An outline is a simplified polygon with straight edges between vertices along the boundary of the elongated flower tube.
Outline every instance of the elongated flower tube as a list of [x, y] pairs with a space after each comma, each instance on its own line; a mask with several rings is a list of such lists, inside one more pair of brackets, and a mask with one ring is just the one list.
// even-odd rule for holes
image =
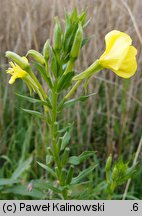
[[115, 30], [114, 30], [110, 32], [105, 36], [106, 49], [104, 53], [101, 56], [99, 60], [100, 65], [105, 68], [111, 69], [114, 72], [119, 76], [125, 78], [129, 78], [134, 75], [137, 69], [137, 64], [136, 57], [137, 51], [135, 47], [130, 44], [132, 44], [132, 40], [128, 34]]

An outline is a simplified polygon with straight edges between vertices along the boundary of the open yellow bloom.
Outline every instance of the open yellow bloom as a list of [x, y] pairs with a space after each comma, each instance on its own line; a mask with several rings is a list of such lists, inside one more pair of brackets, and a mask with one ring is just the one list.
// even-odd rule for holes
[[[9, 63], [11, 66], [11, 68], [8, 68], [7, 73], [11, 74], [11, 77], [9, 81], [9, 84], [13, 84], [14, 83], [16, 79], [20, 78], [25, 82], [28, 87], [31, 93], [32, 91], [32, 90], [36, 92], [41, 96], [40, 91], [39, 93], [39, 89], [36, 83], [33, 79], [29, 74], [29, 73], [24, 70], [18, 65], [15, 63], [11, 62]], [[27, 61], [28, 64], [28, 59], [26, 57], [21, 57], [26, 61]]]
[[[29, 74], [27, 72], [20, 68], [21, 67], [16, 64], [17, 63], [10, 62], [11, 68], [8, 68], [7, 73], [11, 74], [12, 75], [9, 81], [9, 84], [13, 84], [17, 78], [25, 79], [24, 78]], [[24, 56], [23, 58], [27, 61], [28, 61]]]
[[122, 32], [115, 30], [114, 30], [110, 32], [105, 36], [106, 48], [105, 52], [102, 54], [99, 60], [100, 65], [104, 67], [105, 68], [111, 69], [113, 71], [119, 76], [124, 78], [128, 78], [134, 75], [137, 69], [137, 64], [136, 57], [137, 51], [135, 47], [130, 44], [132, 44], [132, 40], [129, 35], [126, 34]]

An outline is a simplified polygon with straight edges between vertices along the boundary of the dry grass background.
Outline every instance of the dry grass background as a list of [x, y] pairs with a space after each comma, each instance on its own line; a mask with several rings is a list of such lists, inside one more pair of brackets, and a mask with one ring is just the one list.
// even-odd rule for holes
[[[141, 49], [142, 43], [142, 0], [82, 0], [0, 0], [0, 44], [1, 62], [4, 62], [4, 54], [6, 50], [11, 50], [23, 55], [25, 54], [27, 50], [32, 48], [41, 51], [43, 45], [47, 38], [52, 38], [53, 29], [55, 16], [59, 16], [63, 24], [64, 10], [65, 8], [68, 12], [76, 6], [78, 10], [87, 9], [88, 13], [88, 20], [91, 16], [91, 22], [85, 31], [86, 36], [93, 35], [92, 39], [83, 50], [79, 60], [76, 65], [79, 72], [92, 63], [101, 54], [104, 49], [104, 37], [106, 33], [113, 29], [117, 29], [129, 33], [133, 39], [134, 44], [138, 50], [138, 70], [136, 75], [127, 83], [122, 79], [117, 77], [111, 72], [106, 71], [96, 75], [89, 84], [89, 91], [98, 92], [97, 96], [89, 99], [88, 103], [85, 106], [85, 114], [83, 111], [81, 116], [80, 105], [76, 105], [76, 111], [74, 119], [76, 118], [78, 142], [84, 143], [83, 148], [88, 148], [91, 141], [93, 148], [98, 149], [98, 144], [102, 143], [102, 146], [106, 145], [108, 153], [113, 151], [117, 154], [121, 152], [122, 146], [122, 141], [129, 131], [132, 136], [132, 140], [135, 147], [137, 146], [139, 141], [142, 127], [142, 75], [141, 71], [142, 59]], [[1, 132], [3, 131], [3, 114], [5, 107], [4, 98], [7, 97], [7, 81], [4, 74], [4, 76], [2, 76], [5, 83], [4, 93], [2, 93], [0, 83], [0, 110]], [[101, 140], [96, 129], [98, 122], [95, 115], [97, 114], [100, 123], [105, 116], [106, 121], [105, 126], [105, 139]], [[102, 102], [100, 103], [101, 97], [100, 88], [102, 88], [102, 83], [104, 86], [105, 95]], [[65, 117], [68, 118], [72, 115], [72, 111], [68, 110]], [[116, 128], [118, 124], [119, 130], [116, 138]], [[10, 97], [14, 97], [13, 90], [11, 90]], [[84, 121], [86, 121], [87, 126], [84, 130]], [[134, 150], [131, 146], [129, 154]], [[85, 139], [82, 131], [85, 130]], [[13, 101], [11, 101], [11, 107], [13, 107]], [[130, 144], [128, 139], [127, 145]], [[13, 112], [10, 116], [14, 116]], [[78, 94], [81, 93], [79, 89]]]

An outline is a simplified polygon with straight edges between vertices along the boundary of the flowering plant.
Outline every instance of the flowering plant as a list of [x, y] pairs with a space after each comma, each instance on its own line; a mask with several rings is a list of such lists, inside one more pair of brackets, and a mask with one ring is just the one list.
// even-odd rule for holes
[[[12, 60], [10, 63], [11, 67], [6, 72], [11, 75], [11, 77], [8, 84], [13, 84], [17, 78], [21, 78], [30, 90], [30, 97], [19, 95], [21, 97], [31, 103], [40, 103], [43, 107], [43, 112], [32, 110], [23, 109], [25, 112], [40, 118], [47, 123], [50, 133], [49, 143], [46, 146], [43, 161], [36, 161], [51, 177], [51, 180], [45, 179], [44, 186], [49, 190], [53, 192], [52, 198], [59, 198], [64, 199], [73, 198], [72, 191], [73, 186], [80, 184], [88, 184], [86, 180], [96, 167], [98, 165], [93, 162], [91, 166], [78, 173], [75, 167], [96, 153], [93, 151], [85, 151], [78, 156], [70, 156], [70, 149], [68, 146], [71, 135], [72, 124], [68, 124], [63, 128], [60, 127], [60, 114], [65, 108], [73, 105], [79, 101], [85, 101], [94, 94], [83, 95], [79, 98], [71, 98], [75, 93], [76, 89], [79, 88], [81, 83], [89, 79], [96, 73], [106, 68], [111, 70], [119, 76], [124, 78], [128, 78], [135, 74], [137, 67], [136, 56], [137, 50], [131, 45], [132, 41], [131, 38], [126, 34], [122, 32], [114, 30], [108, 33], [105, 38], [106, 42], [106, 49], [99, 59], [96, 61], [84, 71], [77, 75], [74, 70], [75, 63], [79, 56], [82, 47], [86, 44], [87, 40], [83, 36], [83, 32], [87, 24], [86, 19], [86, 12], [83, 12], [79, 15], [75, 9], [71, 14], [65, 14], [65, 25], [64, 32], [57, 16], [55, 19], [55, 26], [52, 47], [48, 39], [45, 43], [42, 54], [34, 50], [29, 50], [26, 55], [26, 57], [21, 57], [15, 53], [10, 51], [6, 51], [6, 56]], [[107, 192], [111, 198], [115, 189], [118, 185], [122, 184], [134, 174], [134, 169], [128, 167], [128, 164], [124, 164], [123, 161], [120, 161], [112, 167], [112, 156], [109, 156], [106, 163], [106, 182]], [[45, 90], [38, 79], [29, 60], [29, 57], [34, 60], [34, 64], [36, 69], [44, 80], [48, 87], [48, 91]], [[35, 99], [33, 92], [39, 96], [39, 99]]]

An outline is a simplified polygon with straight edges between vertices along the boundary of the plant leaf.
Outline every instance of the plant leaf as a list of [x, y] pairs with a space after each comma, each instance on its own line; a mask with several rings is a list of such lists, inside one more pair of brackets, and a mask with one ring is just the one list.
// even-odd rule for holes
[[39, 72], [50, 88], [52, 89], [53, 87], [51, 79], [47, 76], [45, 69], [41, 64], [37, 63], [35, 63], [35, 66], [36, 68]]
[[23, 162], [21, 162], [14, 172], [11, 177], [11, 179], [15, 180], [19, 177], [20, 177], [21, 174], [28, 168], [32, 161], [33, 157], [31, 155], [28, 159]]
[[22, 196], [28, 196], [39, 199], [43, 198], [44, 194], [44, 193], [38, 190], [33, 188], [32, 191], [28, 191], [28, 185], [17, 185], [19, 186], [14, 186], [5, 190], [4, 192], [7, 193], [11, 193], [18, 194]]
[[26, 96], [16, 93], [16, 95], [20, 97], [25, 100], [34, 104], [41, 104], [50, 108], [51, 110], [52, 108], [52, 106], [50, 101], [49, 98], [46, 98], [46, 101], [44, 101], [30, 97]]
[[91, 94], [79, 97], [79, 98], [69, 100], [64, 103], [64, 107], [69, 107], [73, 105], [77, 102], [82, 102], [86, 101], [89, 97], [96, 95], [96, 93], [91, 93]]
[[68, 128], [63, 137], [62, 136], [61, 150], [63, 150], [69, 142], [71, 137], [72, 127], [72, 126], [71, 124], [69, 128], [68, 126]]
[[44, 164], [37, 161], [38, 164], [49, 173], [54, 177], [56, 177], [56, 175], [54, 171], [48, 166]]
[[71, 81], [74, 76], [75, 72], [73, 71], [69, 72], [67, 74], [63, 75], [59, 81], [57, 88], [58, 93], [59, 92], [64, 89], [65, 89], [71, 85]]
[[77, 184], [81, 182], [81, 180], [90, 175], [90, 173], [94, 170], [97, 165], [94, 165], [80, 172], [78, 176], [73, 178], [71, 182], [71, 184]]
[[88, 159], [89, 157], [94, 155], [95, 153], [95, 151], [86, 151], [84, 152], [78, 156], [73, 156], [69, 158], [69, 163], [74, 165], [78, 165], [83, 162], [83, 161]]
[[44, 182], [40, 180], [37, 180], [33, 181], [33, 183], [34, 187], [40, 190], [45, 190], [49, 189], [56, 193], [60, 193], [61, 191], [61, 190], [55, 187], [50, 183], [48, 182]]
[[43, 114], [37, 111], [25, 109], [21, 108], [24, 112], [31, 114], [39, 118], [43, 118]]
[[19, 181], [14, 179], [9, 178], [11, 179], [5, 178], [0, 178], [0, 186], [9, 185], [16, 183], [20, 182]]

